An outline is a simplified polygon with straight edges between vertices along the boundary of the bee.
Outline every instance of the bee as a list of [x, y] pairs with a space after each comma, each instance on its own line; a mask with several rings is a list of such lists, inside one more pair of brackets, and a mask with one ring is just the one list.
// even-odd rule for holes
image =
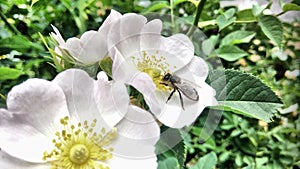
[[179, 96], [182, 108], [184, 111], [184, 105], [181, 93], [187, 97], [189, 99], [193, 101], [197, 101], [199, 100], [199, 96], [198, 93], [195, 88], [191, 86], [192, 85], [184, 81], [179, 77], [175, 75], [169, 74], [171, 73], [167, 73], [163, 76], [161, 84], [165, 85], [166, 86], [172, 87], [173, 89], [168, 98], [166, 102], [167, 103], [172, 97], [175, 91], [179, 92]]

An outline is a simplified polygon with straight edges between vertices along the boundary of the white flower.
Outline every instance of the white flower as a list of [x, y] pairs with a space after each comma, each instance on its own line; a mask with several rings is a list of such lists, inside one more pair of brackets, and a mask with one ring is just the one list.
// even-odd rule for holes
[[[212, 106], [217, 104], [215, 97], [215, 90], [208, 85], [205, 81], [208, 75], [208, 65], [203, 59], [194, 55], [194, 46], [188, 37], [182, 34], [178, 34], [168, 37], [163, 37], [160, 33], [162, 29], [162, 22], [156, 19], [148, 22], [144, 16], [133, 14], [126, 14], [110, 23], [113, 25], [108, 32], [108, 47], [110, 49], [110, 54], [113, 60], [113, 69], [112, 71], [114, 80], [123, 82], [131, 85], [141, 92], [152, 113], [157, 117], [159, 121], [168, 126], [179, 128], [189, 125], [194, 122], [206, 106]], [[193, 89], [197, 91], [192, 94], [200, 96], [198, 101], [191, 100], [184, 95], [189, 95], [186, 91], [181, 91], [184, 108], [181, 104], [179, 93], [177, 90], [167, 103], [166, 102], [170, 94], [174, 88], [169, 83], [169, 86], [164, 85], [162, 80], [166, 73], [171, 73], [171, 75], [175, 75], [181, 79]]]
[[40, 79], [30, 79], [12, 89], [8, 95], [7, 100], [7, 109], [0, 109], [0, 169], [7, 169], [16, 168], [20, 169], [45, 168], [67, 169], [108, 168], [112, 169], [127, 168], [134, 168], [138, 169], [143, 168], [157, 168], [156, 156], [154, 152], [154, 146], [159, 136], [159, 127], [151, 115], [144, 110], [137, 107], [128, 105], [129, 99], [125, 86], [117, 82], [110, 82], [105, 74], [101, 72], [97, 75], [97, 80], [93, 80], [84, 71], [76, 69], [70, 69], [61, 73], [52, 81], [48, 81]]
[[119, 13], [113, 10], [112, 10], [110, 14], [99, 29], [98, 30], [98, 31], [91, 30], [84, 33], [83, 34], [80, 38], [81, 39], [74, 37], [70, 38], [65, 42], [60, 33], [58, 29], [52, 25], [52, 27], [55, 33], [51, 33], [53, 37], [57, 42], [58, 44], [59, 45], [55, 47], [55, 52], [60, 55], [66, 54], [70, 54], [79, 64], [87, 65], [91, 65], [96, 63], [103, 59], [103, 58], [107, 56], [107, 33], [110, 29], [111, 25], [111, 22], [115, 20], [116, 18], [121, 17]]

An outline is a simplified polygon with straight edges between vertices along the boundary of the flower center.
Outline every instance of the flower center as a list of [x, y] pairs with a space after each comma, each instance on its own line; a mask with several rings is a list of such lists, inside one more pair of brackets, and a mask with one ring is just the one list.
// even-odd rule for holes
[[155, 82], [156, 88], [157, 90], [164, 91], [171, 90], [170, 87], [166, 86], [162, 84], [162, 79], [164, 75], [164, 73], [169, 72], [168, 67], [169, 69], [169, 65], [166, 61], [166, 59], [165, 57], [161, 55], [159, 57], [159, 52], [157, 51], [154, 52], [154, 54], [150, 55], [147, 54], [147, 51], [143, 50], [142, 53], [142, 58], [137, 58], [133, 56], [131, 56], [135, 64], [136, 66], [137, 64], [137, 69], [143, 72], [148, 74], [153, 80], [154, 84]]
[[113, 148], [108, 147], [113, 139], [115, 139], [117, 133], [115, 128], [110, 131], [111, 132], [106, 132], [105, 128], [101, 129], [100, 133], [95, 132], [94, 129], [96, 125], [96, 119], [94, 119], [89, 125], [88, 121], [84, 121], [84, 123], [77, 123], [77, 125], [70, 124], [69, 117], [65, 117], [60, 120], [63, 127], [62, 131], [54, 133], [56, 137], [52, 141], [55, 147], [52, 151], [47, 152], [46, 150], [42, 159], [50, 163], [53, 169], [81, 169], [92, 168], [107, 169], [109, 168], [105, 163], [107, 160], [112, 158], [112, 154]]
[[70, 151], [70, 155], [69, 157], [72, 162], [78, 164], [83, 164], [88, 160], [89, 156], [89, 151], [87, 147], [83, 144], [76, 144], [78, 145], [74, 145], [71, 149]]

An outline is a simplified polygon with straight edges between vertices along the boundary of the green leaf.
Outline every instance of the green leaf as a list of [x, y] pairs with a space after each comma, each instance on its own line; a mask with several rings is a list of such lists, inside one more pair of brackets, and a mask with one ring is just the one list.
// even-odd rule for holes
[[202, 44], [202, 49], [204, 54], [206, 55], [210, 55], [214, 49], [215, 45], [217, 44], [218, 40], [219, 37], [215, 35], [211, 35], [209, 39], [205, 39], [202, 43], [201, 46]]
[[[170, 158], [171, 157], [176, 158], [178, 162], [180, 168], [183, 168], [185, 162], [187, 151], [181, 131], [177, 129], [174, 129], [163, 126], [162, 128], [161, 126], [161, 133], [160, 140], [157, 142], [156, 147], [156, 153], [158, 156], [159, 161]], [[173, 167], [177, 167], [177, 164], [176, 166]]]
[[152, 12], [165, 8], [170, 8], [169, 3], [165, 1], [157, 1], [155, 2], [154, 2], [148, 7], [144, 10], [143, 11], [142, 13], [145, 14], [151, 12]]
[[284, 12], [291, 11], [300, 11], [300, 6], [296, 4], [290, 3], [289, 4], [285, 4], [282, 9], [283, 9]]
[[262, 5], [256, 4], [254, 6], [253, 4], [252, 11], [254, 16], [257, 16], [261, 14], [264, 9], [267, 9], [265, 8], [269, 5], [268, 4], [266, 5], [260, 6]]
[[15, 5], [19, 5], [26, 4], [26, 0], [14, 0], [13, 3]]
[[214, 169], [217, 163], [217, 157], [215, 152], [212, 152], [204, 156], [199, 159], [195, 166], [189, 168], [192, 169]]
[[235, 31], [225, 36], [222, 40], [220, 46], [229, 45], [231, 45], [243, 43], [249, 43], [251, 40], [255, 35], [255, 33], [250, 31], [249, 31], [237, 30], [239, 31]]
[[235, 46], [229, 45], [226, 45], [222, 46], [220, 48], [216, 49], [216, 54], [217, 52], [218, 57], [222, 58], [228, 61], [235, 61], [243, 57], [248, 55], [248, 53], [239, 48]]
[[30, 7], [32, 8], [34, 4], [38, 2], [40, 0], [32, 0]]
[[0, 40], [0, 48], [7, 48], [16, 50], [20, 52], [25, 53], [26, 51], [27, 50], [33, 47], [35, 47], [37, 46], [28, 40], [25, 36], [20, 35], [16, 35], [11, 37], [3, 39]]
[[262, 120], [266, 122], [270, 122], [272, 121], [271, 119], [273, 115], [273, 114], [278, 108], [282, 107], [282, 104], [274, 103], [255, 102], [247, 101], [221, 101], [220, 104], [224, 106], [224, 110], [233, 112], [239, 114], [254, 118]]
[[[249, 74], [234, 70], [226, 70], [225, 73], [226, 80], [227, 82], [225, 86], [221, 76], [211, 76], [215, 78], [211, 82], [217, 92], [217, 98], [226, 96], [226, 100], [221, 99], [225, 101], [219, 101], [220, 107], [218, 108], [222, 109], [247, 116], [265, 121], [270, 122], [273, 116], [277, 109], [282, 106], [282, 102], [270, 88], [264, 84], [261, 80], [254, 76]], [[213, 74], [218, 73], [217, 71]]]
[[185, 2], [189, 2], [189, 0], [173, 0], [174, 7], [175, 6], [176, 6], [180, 4]]
[[0, 80], [7, 80], [16, 79], [20, 76], [24, 74], [24, 72], [20, 70], [6, 67], [0, 67]]
[[221, 15], [216, 18], [216, 23], [217, 23], [219, 27], [219, 31], [220, 31], [234, 22], [236, 18], [234, 17], [227, 19], [225, 16]]
[[170, 157], [161, 161], [158, 161], [158, 169], [180, 169], [179, 166], [177, 159], [174, 157]]
[[236, 21], [239, 22], [253, 22], [257, 21], [257, 19], [253, 14], [252, 10], [251, 9], [247, 9], [245, 10], [239, 11], [236, 16]]
[[270, 15], [264, 15], [259, 17], [259, 24], [264, 34], [278, 46], [281, 47], [281, 45], [283, 38], [283, 26], [279, 19], [277, 17]]
[[233, 17], [233, 16], [235, 13], [236, 12], [235, 8], [231, 8], [227, 10], [224, 14], [224, 16], [228, 19], [232, 17]]
[[235, 13], [235, 9], [233, 8], [228, 9], [227, 12], [226, 10], [224, 14], [217, 17], [216, 19], [216, 23], [217, 23], [219, 27], [219, 31], [231, 24], [236, 20], [236, 17], [233, 17]]
[[268, 157], [262, 157], [260, 158], [255, 158], [256, 166], [260, 168], [261, 167], [265, 164], [269, 163], [268, 162]]
[[109, 57], [105, 57], [107, 58], [102, 59], [99, 64], [101, 69], [108, 75], [111, 77], [112, 77], [112, 65], [113, 63], [111, 58]]

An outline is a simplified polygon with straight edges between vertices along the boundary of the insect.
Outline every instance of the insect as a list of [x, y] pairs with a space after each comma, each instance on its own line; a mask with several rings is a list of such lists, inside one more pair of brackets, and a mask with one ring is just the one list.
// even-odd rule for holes
[[166, 103], [170, 100], [176, 90], [179, 94], [179, 96], [182, 108], [184, 111], [184, 105], [181, 93], [187, 97], [189, 99], [194, 101], [198, 101], [199, 100], [199, 96], [198, 93], [195, 88], [190, 85], [189, 83], [182, 81], [183, 80], [179, 77], [175, 75], [169, 74], [171, 73], [166, 73], [163, 77], [162, 79], [162, 83], [163, 85], [172, 87], [173, 89], [168, 98], [166, 102]]

